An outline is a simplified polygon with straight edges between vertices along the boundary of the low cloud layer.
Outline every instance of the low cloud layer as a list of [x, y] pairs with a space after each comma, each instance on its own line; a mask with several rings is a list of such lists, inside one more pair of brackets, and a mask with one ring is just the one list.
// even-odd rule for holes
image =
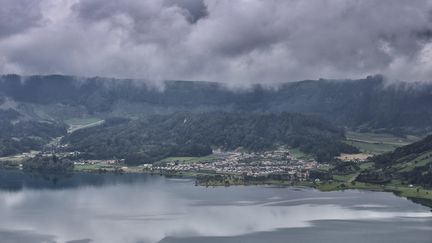
[[332, 78], [358, 78], [373, 74], [383, 74], [393, 80], [428, 81], [432, 80], [432, 0], [319, 0], [315, 1], [289, 0], [124, 0], [0, 0], [0, 73], [39, 74], [57, 73], [84, 76], [106, 76], [140, 78], [154, 80], [174, 79], [218, 81], [237, 84], [264, 83], [274, 83], [305, 79]]

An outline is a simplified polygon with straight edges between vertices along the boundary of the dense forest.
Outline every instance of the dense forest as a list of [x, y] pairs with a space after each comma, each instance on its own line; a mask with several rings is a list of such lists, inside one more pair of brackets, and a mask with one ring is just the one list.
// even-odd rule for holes
[[432, 84], [388, 83], [380, 75], [357, 80], [309, 80], [282, 84], [269, 89], [258, 85], [236, 90], [230, 89], [219, 83], [204, 82], [170, 81], [157, 85], [144, 81], [127, 79], [83, 78], [57, 75], [33, 76], [3, 75], [0, 79], [0, 97], [6, 97], [17, 102], [28, 110], [35, 110], [34, 114], [47, 113], [43, 115], [55, 119], [65, 119], [71, 116], [94, 115], [105, 117], [113, 116], [140, 117], [156, 114], [170, 114], [181, 111], [198, 112], [218, 111], [239, 112], [269, 112], [273, 113], [290, 112], [313, 114], [320, 116], [339, 126], [343, 126], [362, 131], [384, 132], [402, 135], [408, 133], [423, 133], [432, 129], [432, 111], [429, 106], [432, 102]]
[[170, 156], [202, 156], [212, 153], [212, 148], [218, 148], [229, 150], [241, 148], [252, 151], [257, 151], [274, 148], [279, 145], [287, 145], [298, 148], [305, 152], [315, 155], [318, 161], [327, 161], [342, 152], [357, 152], [355, 148], [344, 143], [344, 131], [328, 122], [312, 116], [285, 113], [277, 114], [255, 114], [214, 112], [201, 114], [191, 113], [178, 113], [171, 115], [157, 115], [137, 120], [117, 119], [109, 119], [101, 126], [79, 130], [65, 137], [62, 142], [69, 144], [70, 149], [84, 152], [85, 156], [96, 158], [125, 158], [127, 163], [135, 163], [152, 162]]
[[20, 119], [22, 118], [20, 114], [14, 110], [9, 109], [7, 110], [0, 110], [0, 156], [6, 156], [28, 151], [31, 150], [39, 150], [54, 137], [60, 136], [66, 133], [66, 125], [61, 123]]

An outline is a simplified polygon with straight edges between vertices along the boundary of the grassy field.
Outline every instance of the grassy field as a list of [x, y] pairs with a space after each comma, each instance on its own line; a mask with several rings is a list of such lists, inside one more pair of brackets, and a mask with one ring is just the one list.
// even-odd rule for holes
[[292, 156], [297, 159], [308, 160], [313, 160], [313, 156], [308, 154], [306, 154], [298, 149], [299, 148], [289, 148], [289, 151]]
[[370, 168], [374, 166], [374, 163], [372, 162], [365, 162], [360, 164], [359, 165], [359, 166], [361, 170], [365, 170]]
[[412, 143], [421, 139], [421, 138], [414, 136], [409, 135], [405, 138], [399, 137], [389, 134], [366, 133], [362, 133], [347, 131], [346, 134], [347, 139], [347, 143], [360, 149], [360, 151], [364, 153], [375, 154], [379, 154], [392, 151], [396, 148], [402, 146]]
[[349, 182], [356, 178], [357, 177], [359, 173], [351, 173], [353, 174], [339, 175], [334, 175], [332, 176], [333, 180], [341, 182]]
[[103, 124], [103, 122], [105, 121], [95, 117], [92, 117], [88, 118], [75, 118], [67, 120], [66, 121], [66, 122], [69, 126], [68, 133], [71, 133], [75, 131], [80, 129], [89, 127], [96, 126]]
[[171, 162], [188, 163], [193, 163], [204, 162], [208, 162], [216, 160], [219, 158], [217, 155], [211, 154], [211, 155], [199, 157], [169, 157], [164, 159], [158, 162]]
[[37, 151], [33, 150], [32, 151], [20, 154], [3, 157], [0, 157], [0, 162], [3, 161], [9, 161], [13, 162], [20, 163], [26, 159], [32, 157], [33, 157], [41, 151]]
[[424, 202], [432, 203], [432, 190], [428, 190], [423, 188], [411, 187], [406, 186], [389, 184], [390, 185], [381, 185], [365, 183], [360, 182], [348, 183], [344, 183], [333, 181], [335, 182], [326, 182], [316, 185], [316, 188], [322, 191], [331, 191], [345, 189], [352, 189], [382, 191], [386, 191], [393, 192], [399, 196], [406, 197], [412, 199], [420, 199]]
[[428, 150], [428, 152], [423, 153], [414, 157], [404, 157], [396, 161], [395, 165], [391, 166], [394, 168], [399, 172], [407, 172], [411, 171], [417, 167], [419, 167], [427, 165], [431, 163], [432, 163], [432, 152]]
[[117, 168], [121, 168], [121, 166], [117, 165], [108, 165], [100, 163], [96, 163], [97, 164], [74, 165], [74, 170], [79, 171], [97, 171], [101, 169], [110, 170], [114, 170]]
[[71, 126], [75, 125], [76, 126], [82, 126], [97, 122], [98, 121], [103, 120], [97, 117], [87, 117], [85, 118], [73, 118], [65, 120], [65, 123]]

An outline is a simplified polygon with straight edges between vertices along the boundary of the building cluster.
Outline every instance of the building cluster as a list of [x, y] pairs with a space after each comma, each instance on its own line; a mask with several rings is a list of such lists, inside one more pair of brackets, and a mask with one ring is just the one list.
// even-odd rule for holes
[[280, 148], [274, 151], [269, 151], [258, 153], [230, 152], [215, 152], [219, 159], [209, 162], [203, 162], [183, 163], [179, 161], [175, 161], [153, 164], [155, 165], [147, 164], [145, 165], [145, 169], [161, 173], [194, 172], [239, 175], [254, 177], [280, 176], [286, 179], [300, 179], [298, 180], [309, 179], [309, 170], [319, 167], [316, 161], [310, 161], [298, 160], [292, 157], [288, 150], [289, 149]]

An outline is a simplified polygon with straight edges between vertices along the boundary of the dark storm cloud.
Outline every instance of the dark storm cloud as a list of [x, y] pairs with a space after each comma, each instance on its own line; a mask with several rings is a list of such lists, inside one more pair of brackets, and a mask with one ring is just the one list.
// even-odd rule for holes
[[0, 23], [0, 72], [37, 73], [57, 73], [140, 78], [157, 80], [170, 79], [186, 79], [219, 81], [242, 85], [256, 82], [273, 83], [303, 79], [332, 78], [357, 78], [372, 74], [382, 73], [391, 79], [429, 81], [432, 76], [432, 5], [430, 0], [320, 0], [314, 1], [292, 0], [71, 0], [42, 0], [38, 1], [22, 0], [8, 1], [0, 0], [2, 4], [1, 18], [10, 21]]

